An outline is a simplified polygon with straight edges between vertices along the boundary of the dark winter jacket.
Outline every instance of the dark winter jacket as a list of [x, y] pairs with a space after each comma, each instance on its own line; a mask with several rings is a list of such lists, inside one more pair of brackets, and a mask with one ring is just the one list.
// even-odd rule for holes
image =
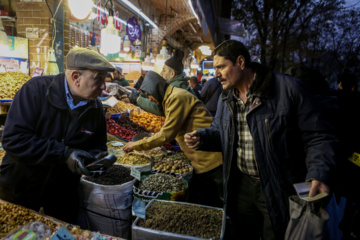
[[[303, 83], [296, 79], [289, 76], [270, 72], [258, 64], [254, 64], [253, 68], [256, 73], [256, 79], [250, 90], [251, 95], [260, 98], [250, 108], [249, 112], [246, 116], [246, 120], [253, 138], [255, 156], [265, 200], [277, 239], [283, 239], [289, 216], [288, 196], [295, 194], [292, 184], [310, 179], [317, 179], [328, 184], [335, 165], [333, 146], [337, 140], [329, 131], [330, 125], [320, 119], [319, 109], [313, 97], [305, 89]], [[236, 161], [237, 135], [235, 123], [235, 102], [231, 90], [225, 90], [219, 99], [215, 119], [210, 128], [198, 130], [201, 140], [199, 150], [216, 151], [223, 150], [224, 186], [225, 209], [230, 213], [232, 209], [228, 209], [228, 184], [232, 162]]]
[[192, 89], [194, 92], [196, 96], [200, 101], [201, 99], [201, 94], [202, 88], [199, 84], [197, 85]]
[[144, 79], [141, 75], [140, 78], [139, 78], [134, 86], [135, 89], [139, 90], [141, 86]]
[[220, 95], [223, 89], [221, 84], [219, 80], [217, 78], [213, 78], [208, 80], [202, 89], [201, 94], [201, 98], [205, 105], [207, 109], [211, 112], [216, 112], [217, 108], [217, 103]]
[[[99, 100], [91, 100], [90, 103], [76, 110], [77, 114], [71, 114], [66, 100], [64, 84], [65, 74], [60, 74], [55, 76], [43, 76], [33, 78], [26, 82], [16, 94], [14, 98], [8, 114], [2, 138], [2, 144], [6, 152], [1, 165], [0, 176], [0, 198], [38, 210], [38, 206], [51, 205], [53, 208], [77, 203], [77, 188], [80, 177], [73, 174], [66, 166], [64, 154], [65, 146], [90, 152], [94, 155], [107, 150], [106, 141], [106, 125], [103, 107]], [[67, 210], [72, 211], [70, 205]]]

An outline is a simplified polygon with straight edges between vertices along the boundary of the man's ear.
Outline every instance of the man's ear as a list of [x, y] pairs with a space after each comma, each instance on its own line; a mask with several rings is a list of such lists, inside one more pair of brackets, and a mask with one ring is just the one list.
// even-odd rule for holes
[[71, 74], [72, 79], [71, 79], [73, 82], [75, 86], [79, 86], [80, 84], [80, 75], [81, 75], [79, 71], [73, 71]]
[[236, 64], [237, 66], [238, 64], [241, 68], [242, 71], [245, 67], [245, 58], [241, 55], [239, 56], [238, 56]]
[[174, 78], [176, 75], [175, 71], [172, 69], [171, 68], [172, 73], [171, 71], [171, 78]]

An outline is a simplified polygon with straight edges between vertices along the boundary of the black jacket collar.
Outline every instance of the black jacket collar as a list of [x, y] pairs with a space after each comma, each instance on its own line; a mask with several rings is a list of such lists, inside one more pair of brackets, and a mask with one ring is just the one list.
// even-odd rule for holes
[[[63, 109], [67, 109], [68, 107], [66, 97], [64, 81], [65, 81], [65, 73], [61, 73], [55, 76], [54, 76], [48, 88], [47, 93], [47, 98], [50, 102], [53, 105], [58, 108]], [[90, 100], [89, 105], [90, 106], [97, 107], [95, 108], [100, 107], [100, 100]]]
[[[267, 67], [262, 65], [258, 63], [252, 62], [250, 66], [250, 67], [256, 74], [256, 76], [254, 82], [251, 86], [249, 91], [251, 95], [260, 97], [265, 98], [272, 98], [274, 95], [274, 78], [273, 74]], [[228, 89], [230, 90], [225, 90], [222, 92], [222, 96], [223, 100], [227, 100], [228, 99], [232, 100], [232, 93], [231, 95], [232, 90]]]

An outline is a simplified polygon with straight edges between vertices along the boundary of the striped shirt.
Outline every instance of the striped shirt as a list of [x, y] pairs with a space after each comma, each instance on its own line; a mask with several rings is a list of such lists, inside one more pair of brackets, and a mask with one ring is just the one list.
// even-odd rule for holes
[[253, 106], [257, 99], [252, 96], [249, 96], [245, 104], [242, 99], [237, 96], [233, 90], [233, 95], [236, 100], [236, 128], [238, 136], [237, 161], [237, 166], [239, 167], [240, 171], [244, 173], [255, 177], [259, 176], [254, 153], [254, 148], [253, 139], [251, 134], [246, 120], [246, 116], [252, 106]]

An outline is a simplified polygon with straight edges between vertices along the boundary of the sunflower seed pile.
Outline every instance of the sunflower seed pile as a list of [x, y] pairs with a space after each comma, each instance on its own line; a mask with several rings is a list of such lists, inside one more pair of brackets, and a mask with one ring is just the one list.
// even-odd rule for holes
[[185, 189], [185, 186], [183, 182], [174, 176], [168, 174], [158, 173], [153, 175], [152, 175], [141, 181], [139, 185], [139, 189], [148, 191], [163, 192], [179, 192]]

